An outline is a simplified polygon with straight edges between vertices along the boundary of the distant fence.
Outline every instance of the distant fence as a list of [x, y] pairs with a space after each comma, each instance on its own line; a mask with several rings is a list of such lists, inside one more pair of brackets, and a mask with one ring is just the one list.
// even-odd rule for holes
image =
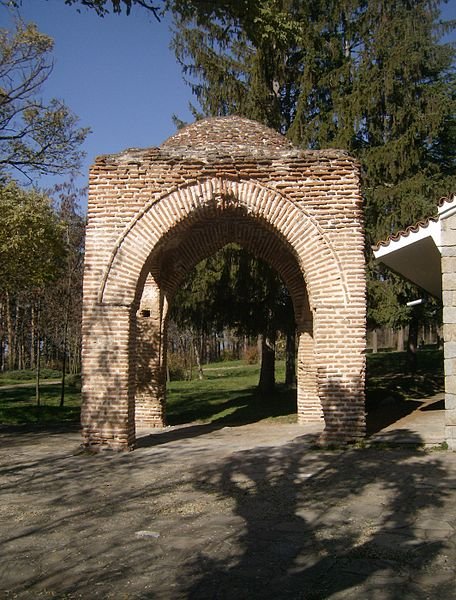
[[[408, 335], [408, 326], [396, 329], [390, 328], [380, 328], [367, 331], [367, 350], [371, 352], [384, 351], [406, 351]], [[418, 345], [426, 347], [432, 346], [436, 348], [441, 347], [443, 343], [442, 330], [441, 326], [433, 324], [420, 326], [418, 337]]]

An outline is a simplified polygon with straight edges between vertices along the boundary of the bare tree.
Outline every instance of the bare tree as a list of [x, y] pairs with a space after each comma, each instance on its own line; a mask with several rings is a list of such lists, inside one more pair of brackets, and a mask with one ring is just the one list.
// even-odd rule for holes
[[26, 24], [17, 17], [14, 31], [0, 29], [0, 171], [18, 171], [30, 178], [29, 173], [54, 174], [65, 172], [73, 172], [78, 169], [83, 155], [80, 147], [90, 129], [78, 127], [78, 119], [61, 100], [53, 99], [46, 103], [40, 97], [41, 88], [51, 74], [53, 41], [50, 37], [40, 32], [34, 24]]

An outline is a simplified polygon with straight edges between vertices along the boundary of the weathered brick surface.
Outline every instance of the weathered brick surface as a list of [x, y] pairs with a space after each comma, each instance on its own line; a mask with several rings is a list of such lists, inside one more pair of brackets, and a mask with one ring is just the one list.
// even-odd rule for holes
[[135, 420], [136, 428], [162, 427], [166, 425], [165, 404], [166, 370], [166, 354], [164, 350], [165, 339], [164, 330], [165, 308], [163, 304], [163, 296], [153, 278], [149, 276], [146, 281], [137, 316], [136, 373]]
[[179, 285], [194, 265], [229, 242], [237, 242], [274, 266], [288, 287], [293, 300], [299, 338], [298, 359], [298, 417], [300, 422], [325, 418], [327, 439], [335, 441], [358, 438], [364, 434], [365, 283], [361, 200], [356, 162], [343, 151], [304, 151], [293, 147], [284, 137], [252, 121], [231, 117], [201, 121], [182, 130], [158, 148], [126, 151], [118, 155], [100, 157], [91, 168], [84, 287], [84, 381], [83, 428], [85, 444], [119, 447], [134, 444], [135, 416], [137, 426], [164, 423], [164, 340], [166, 336], [166, 309]]

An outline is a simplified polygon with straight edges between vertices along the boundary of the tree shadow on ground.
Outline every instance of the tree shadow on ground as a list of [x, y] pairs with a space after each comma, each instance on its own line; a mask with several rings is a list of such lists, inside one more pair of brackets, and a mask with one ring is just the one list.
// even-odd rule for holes
[[366, 413], [366, 431], [368, 436], [378, 432], [403, 418], [417, 410], [422, 406], [422, 402], [411, 400], [405, 401], [400, 399], [385, 402], [375, 407], [368, 407]]
[[410, 374], [408, 367], [408, 357], [406, 352], [383, 353], [368, 356], [366, 375], [366, 403], [368, 408], [374, 407], [388, 399], [403, 400], [410, 398], [419, 400], [430, 397], [443, 390], [444, 385], [443, 362], [443, 353], [439, 351], [420, 351], [417, 356], [418, 364], [415, 374]]
[[218, 430], [223, 426], [216, 424], [187, 424], [174, 428], [166, 428], [163, 430], [158, 430], [152, 434], [142, 435], [140, 430], [138, 433], [136, 443], [136, 448], [147, 448], [161, 445], [180, 440], [186, 440], [206, 435], [214, 431]]
[[170, 405], [167, 416], [170, 425], [178, 425], [197, 420], [209, 420], [213, 423], [224, 424], [243, 424], [252, 423], [269, 417], [284, 417], [296, 415], [296, 390], [279, 383], [274, 392], [268, 395], [259, 391], [257, 387], [250, 387], [244, 390], [234, 391], [216, 391], [200, 392], [186, 396], [178, 405]]
[[[326, 450], [310, 458], [298, 437], [282, 455], [281, 449], [260, 448], [235, 455], [213, 469], [205, 469], [195, 481], [196, 490], [210, 490], [220, 499], [234, 503], [233, 511], [244, 522], [231, 556], [222, 559], [204, 555], [191, 561], [187, 572], [198, 572], [202, 575], [189, 589], [187, 598], [297, 598], [308, 599], [341, 597], [420, 597], [415, 573], [428, 568], [444, 546], [444, 540], [423, 535], [417, 526], [420, 513], [441, 507], [449, 491], [443, 486], [429, 486], [429, 474], [438, 475], [447, 483], [447, 474], [436, 459], [425, 465], [419, 461], [416, 449], [388, 451], [348, 449], [331, 453]], [[343, 382], [331, 381], [331, 394], [339, 400], [346, 392]], [[421, 436], [407, 430], [408, 442], [415, 446], [422, 444]], [[400, 443], [404, 435], [404, 430], [390, 435], [389, 443]], [[448, 580], [440, 591], [450, 591], [452, 584]]]
[[[363, 597], [389, 599], [407, 597], [419, 598], [452, 597], [454, 590], [451, 572], [445, 582], [437, 577], [435, 586], [421, 587], [422, 575], [446, 546], [445, 539], [432, 538], [433, 533], [420, 530], [420, 514], [442, 506], [451, 493], [452, 483], [438, 458], [423, 465], [413, 445], [422, 443], [420, 437], [408, 432], [415, 442], [410, 449], [390, 450], [348, 450], [303, 457], [298, 439], [293, 443], [294, 451], [284, 453], [261, 449], [240, 453], [219, 466], [201, 473], [195, 484], [197, 490], [210, 490], [220, 498], [235, 501], [234, 511], [244, 523], [229, 556], [219, 560], [206, 552], [187, 563], [181, 582], [184, 586], [187, 572], [200, 573], [199, 579], [188, 589], [188, 598], [234, 599], [239, 598], [277, 598], [310, 599]], [[432, 472], [432, 482], [441, 477], [439, 486], [430, 485], [428, 475]], [[440, 594], [427, 596], [431, 588]]]
[[[168, 422], [171, 427], [177, 426], [176, 429], [165, 428], [148, 435], [141, 435], [140, 429], [138, 433], [136, 447], [147, 447], [161, 445], [173, 440], [197, 437], [227, 427], [237, 427], [270, 419], [277, 423], [282, 420], [288, 423], [296, 422], [296, 390], [279, 384], [273, 394], [267, 395], [260, 393], [256, 387], [252, 387], [236, 395], [231, 392], [210, 392], [198, 394], [192, 402], [192, 397], [185, 399], [189, 402], [186, 411], [180, 405], [174, 412], [168, 413]], [[202, 419], [210, 422], [201, 423]], [[221, 400], [224, 396], [226, 400]]]
[[[59, 382], [54, 384], [47, 384], [42, 388], [40, 406], [36, 405], [34, 388], [32, 386], [0, 388], [0, 430], [5, 430], [10, 427], [14, 429], [16, 427], [24, 428], [28, 427], [31, 430], [53, 429], [57, 428], [70, 430], [79, 425], [80, 415], [80, 406], [74, 403], [73, 398], [62, 407], [59, 406], [61, 386]], [[65, 389], [66, 395], [79, 396], [79, 389], [72, 385], [67, 385]]]
[[419, 410], [424, 412], [431, 411], [440, 411], [445, 410], [445, 400], [442, 398], [426, 405], [420, 408], [419, 409]]
[[[455, 476], [445, 453], [430, 454], [412, 447], [391, 449], [341, 448], [331, 451], [314, 447], [315, 436], [304, 435], [279, 443], [263, 441], [252, 448], [252, 428], [245, 429], [245, 449], [238, 443], [241, 428], [224, 430], [224, 446], [220, 452], [220, 434], [168, 441], [158, 448], [143, 448], [131, 453], [74, 456], [56, 441], [52, 447], [11, 455], [1, 471], [5, 518], [0, 550], [4, 559], [0, 571], [0, 588], [27, 600], [45, 593], [56, 597], [115, 598], [276, 599], [371, 598], [389, 600], [400, 598], [451, 598], [454, 591], [454, 546], [443, 525], [454, 513]], [[415, 435], [416, 446], [422, 441]]]

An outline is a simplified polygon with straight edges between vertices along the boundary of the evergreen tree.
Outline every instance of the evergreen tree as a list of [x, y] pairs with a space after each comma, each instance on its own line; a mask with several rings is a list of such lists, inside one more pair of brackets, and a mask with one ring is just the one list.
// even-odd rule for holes
[[172, 307], [171, 318], [180, 327], [190, 327], [199, 338], [214, 332], [221, 332], [226, 328], [234, 329], [239, 336], [262, 337], [262, 367], [260, 377], [259, 386], [265, 393], [273, 390], [275, 379], [274, 375], [275, 343], [279, 330], [289, 336], [295, 329], [293, 309], [287, 289], [274, 271], [264, 262], [259, 260], [236, 244], [229, 244], [214, 255], [200, 262], [177, 293]]
[[[439, 23], [439, 3], [432, 0], [406, 0], [370, 2], [363, 0], [338, 0], [307, 3], [290, 0], [268, 0], [260, 3], [248, 1], [233, 6], [229, 1], [222, 6], [182, 10], [175, 14], [174, 48], [200, 106], [194, 109], [195, 116], [237, 114], [256, 119], [287, 134], [295, 144], [310, 148], [336, 147], [345, 149], [362, 161], [362, 187], [366, 203], [367, 254], [370, 258], [370, 246], [395, 231], [435, 212], [435, 201], [455, 186], [455, 104], [454, 49], [450, 44], [439, 44], [440, 36], [454, 27], [454, 23]], [[393, 313], [405, 286], [370, 262], [369, 275], [369, 314], [372, 325], [394, 321], [394, 316], [379, 309], [377, 287], [391, 286], [396, 301], [389, 304]]]

